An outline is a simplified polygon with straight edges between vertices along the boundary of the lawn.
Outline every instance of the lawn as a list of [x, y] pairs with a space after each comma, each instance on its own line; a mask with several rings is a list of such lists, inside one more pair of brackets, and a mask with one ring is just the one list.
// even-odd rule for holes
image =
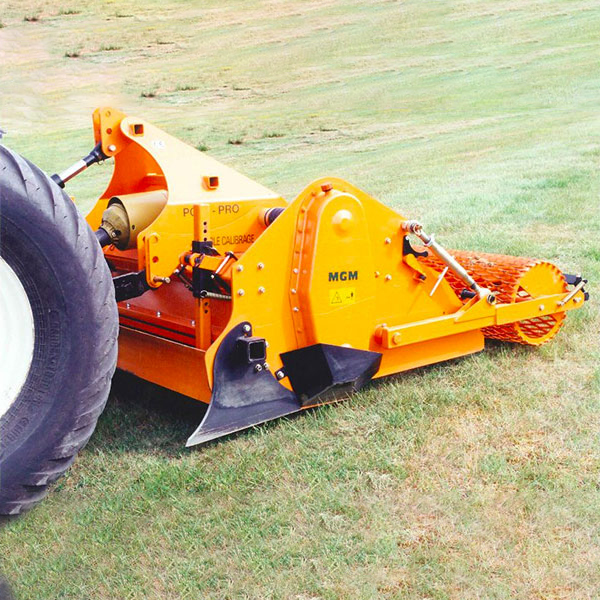
[[[121, 374], [91, 442], [40, 507], [0, 529], [0, 565], [18, 600], [259, 599], [311, 600], [356, 599], [583, 599], [600, 597], [600, 73], [600, 7], [597, 0], [460, 0], [439, 2], [378, 0], [126, 0], [3, 0], [0, 10], [0, 128], [8, 132], [2, 141], [51, 172], [63, 169], [92, 147], [91, 112], [97, 105], [113, 105], [143, 117], [292, 199], [312, 180], [323, 175], [342, 176], [406, 215], [420, 219], [446, 246], [545, 258], [590, 278], [591, 302], [571, 316], [554, 342], [537, 349], [488, 342], [483, 353], [379, 381], [345, 403], [329, 406], [190, 451], [182, 446], [200, 419], [197, 405]], [[109, 163], [93, 168], [68, 186], [82, 210], [89, 208], [110, 175]]]

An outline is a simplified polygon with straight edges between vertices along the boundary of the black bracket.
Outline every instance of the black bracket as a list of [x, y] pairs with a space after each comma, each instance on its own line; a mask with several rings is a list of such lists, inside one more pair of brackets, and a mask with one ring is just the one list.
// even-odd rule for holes
[[201, 241], [193, 240], [192, 243], [192, 252], [201, 254], [209, 256], [219, 256], [220, 254], [214, 247], [212, 241]]
[[115, 292], [116, 301], [119, 302], [140, 296], [151, 289], [147, 282], [145, 269], [141, 271], [130, 273], [113, 277], [113, 281]]
[[[580, 275], [570, 274], [565, 273], [564, 275], [567, 285], [577, 286], [581, 283], [587, 284], [589, 282]], [[584, 301], [589, 301], [589, 293], [582, 286], [581, 290], [584, 294]]]
[[192, 274], [192, 289], [194, 297], [201, 298], [205, 296], [205, 292], [227, 295], [231, 295], [231, 287], [222, 278], [211, 270], [198, 267], [193, 267]]
[[192, 275], [192, 289], [194, 297], [201, 298], [205, 296], [207, 292], [225, 295], [231, 295], [231, 288], [220, 276], [209, 269], [205, 269], [201, 267], [203, 256], [220, 256], [220, 254], [214, 247], [212, 241], [200, 241], [194, 240], [192, 243], [192, 252], [203, 255], [197, 260], [197, 264], [193, 266]]
[[409, 236], [404, 236], [403, 241], [403, 257], [409, 254], [413, 254], [416, 257], [428, 257], [429, 254], [427, 250], [422, 251], [418, 251], [413, 248], [408, 237]]

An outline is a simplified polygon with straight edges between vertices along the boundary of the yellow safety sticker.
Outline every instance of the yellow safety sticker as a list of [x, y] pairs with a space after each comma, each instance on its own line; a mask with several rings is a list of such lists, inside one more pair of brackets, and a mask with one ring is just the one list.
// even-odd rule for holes
[[352, 287], [347, 288], [341, 288], [331, 289], [329, 292], [329, 302], [331, 306], [342, 306], [356, 303], [356, 288]]

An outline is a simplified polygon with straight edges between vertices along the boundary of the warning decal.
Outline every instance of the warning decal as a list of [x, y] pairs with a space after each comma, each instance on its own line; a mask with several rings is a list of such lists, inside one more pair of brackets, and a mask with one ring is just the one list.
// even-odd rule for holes
[[331, 306], [342, 306], [356, 303], [356, 294], [355, 292], [356, 288], [352, 287], [348, 288], [339, 288], [333, 289], [329, 291], [329, 302]]

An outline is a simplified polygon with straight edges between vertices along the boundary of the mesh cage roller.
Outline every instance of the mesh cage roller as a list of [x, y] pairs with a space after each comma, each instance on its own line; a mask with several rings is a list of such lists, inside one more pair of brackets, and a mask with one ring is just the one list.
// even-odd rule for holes
[[[497, 303], [513, 303], [534, 299], [541, 296], [566, 292], [567, 286], [564, 276], [557, 267], [548, 262], [529, 258], [465, 251], [449, 250], [456, 259], [472, 276], [477, 284], [488, 289], [496, 295]], [[540, 345], [552, 339], [560, 329], [565, 318], [565, 312], [537, 317], [505, 325], [482, 328], [485, 337], [528, 345]], [[430, 251], [429, 256], [420, 258], [421, 262], [439, 272], [445, 267], [444, 263]], [[444, 277], [458, 295], [465, 288], [465, 284], [449, 270]]]

